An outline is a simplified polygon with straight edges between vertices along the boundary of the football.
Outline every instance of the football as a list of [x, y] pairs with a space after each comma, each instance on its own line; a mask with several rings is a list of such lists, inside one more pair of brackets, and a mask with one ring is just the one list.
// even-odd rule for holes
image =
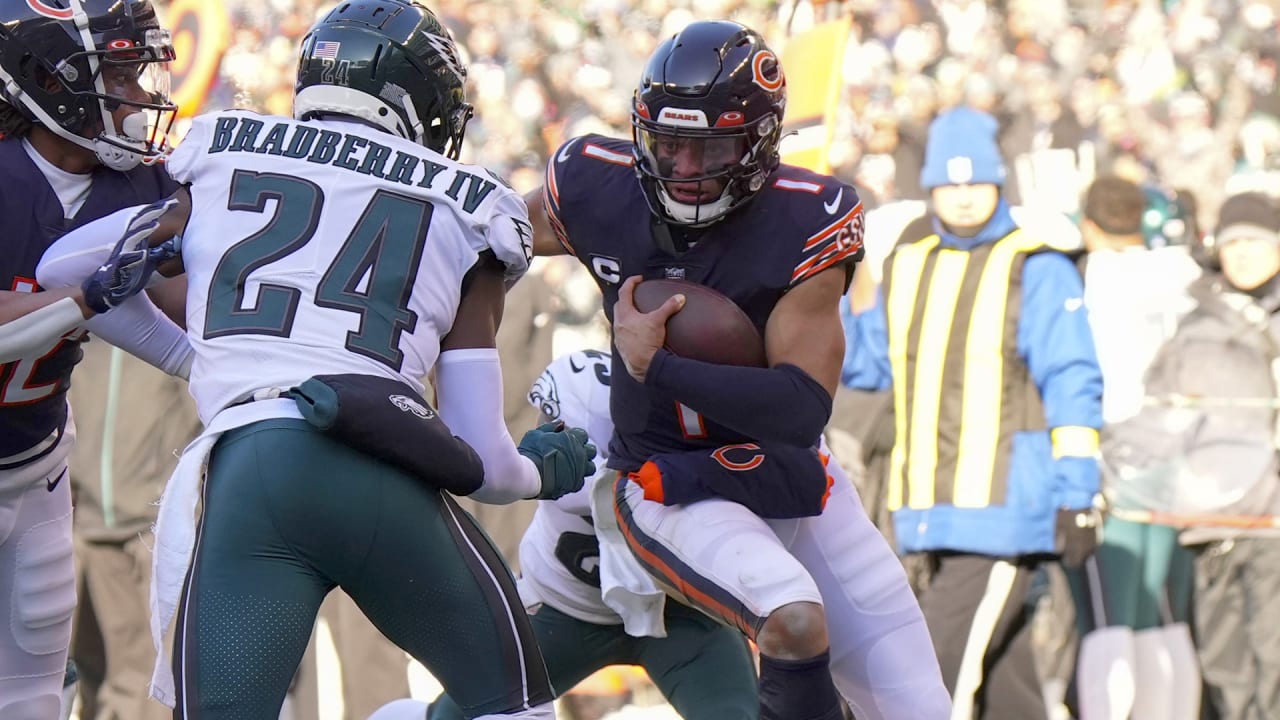
[[684, 307], [668, 320], [665, 347], [672, 353], [685, 358], [720, 364], [757, 367], [766, 367], [766, 357], [763, 340], [755, 325], [741, 308], [726, 296], [708, 286], [681, 280], [657, 279], [640, 282], [635, 288], [634, 303], [640, 312], [651, 312], [673, 295], [682, 294], [687, 298]]

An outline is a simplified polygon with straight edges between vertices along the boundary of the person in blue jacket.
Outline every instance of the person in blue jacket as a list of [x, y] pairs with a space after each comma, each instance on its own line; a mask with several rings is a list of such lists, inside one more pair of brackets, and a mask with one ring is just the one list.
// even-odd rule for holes
[[871, 288], [862, 269], [844, 314], [847, 344], [842, 383], [861, 390], [894, 390], [895, 440], [886, 487], [900, 552], [926, 554], [935, 573], [920, 599], [959, 717], [1045, 718], [1046, 711], [1033, 661], [1025, 596], [1038, 563], [1059, 556], [1067, 567], [1080, 565], [1096, 545], [1099, 470], [1096, 457], [1101, 416], [1102, 381], [1084, 305], [1081, 277], [1071, 260], [1035, 231], [1018, 227], [1002, 194], [1005, 172], [997, 145], [994, 118], [962, 106], [939, 116], [931, 123], [921, 179], [931, 198], [928, 213], [907, 226], [885, 262], [881, 287]]

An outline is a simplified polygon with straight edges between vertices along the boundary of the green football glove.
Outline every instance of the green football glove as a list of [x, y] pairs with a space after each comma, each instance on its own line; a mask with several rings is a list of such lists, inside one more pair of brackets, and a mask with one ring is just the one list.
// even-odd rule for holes
[[566, 428], [562, 420], [539, 425], [525, 434], [518, 446], [518, 452], [533, 461], [541, 476], [542, 488], [536, 499], [553, 500], [583, 488], [585, 478], [595, 474], [596, 466], [592, 461], [596, 454], [596, 447], [589, 442], [586, 432], [579, 428]]

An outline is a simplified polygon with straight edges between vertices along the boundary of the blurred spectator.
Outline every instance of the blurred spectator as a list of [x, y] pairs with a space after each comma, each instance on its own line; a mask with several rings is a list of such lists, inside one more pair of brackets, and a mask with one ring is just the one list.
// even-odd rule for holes
[[1261, 192], [1280, 199], [1280, 117], [1256, 112], [1242, 124], [1238, 135], [1239, 156], [1234, 172], [1227, 181], [1226, 193], [1230, 195], [1252, 192]]
[[102, 341], [84, 344], [84, 357], [68, 396], [80, 432], [71, 458], [78, 601], [71, 654], [80, 672], [81, 720], [158, 720], [171, 717], [171, 710], [148, 698], [147, 688], [155, 653], [151, 640], [147, 601], [151, 572], [150, 529], [156, 518], [158, 498], [177, 461], [176, 455], [201, 429], [184, 381], [163, 373]]
[[[1094, 181], [1085, 193], [1081, 230], [1087, 254], [1084, 258], [1084, 297], [1103, 378], [1103, 437], [1111, 427], [1141, 412], [1144, 400], [1144, 375], [1160, 348], [1172, 336], [1179, 319], [1194, 307], [1186, 289], [1201, 273], [1185, 246], [1148, 247], [1145, 216], [1149, 214], [1148, 194], [1136, 184], [1115, 176], [1103, 176]], [[1097, 556], [1097, 577], [1090, 576], [1090, 592], [1081, 594], [1081, 607], [1095, 610], [1080, 612], [1079, 628], [1085, 633], [1098, 629], [1093, 618], [1104, 618], [1107, 625], [1130, 628], [1138, 633], [1164, 625], [1167, 620], [1184, 620], [1191, 593], [1191, 555], [1179, 547], [1177, 528], [1168, 525], [1130, 520], [1114, 515], [1107, 516]], [[1170, 643], [1172, 637], [1181, 637], [1187, 655], [1193, 654], [1185, 635], [1156, 633], [1139, 634], [1127, 633], [1112, 635], [1115, 643], [1127, 642], [1134, 663], [1116, 665], [1130, 672], [1129, 682], [1141, 685], [1149, 677], [1160, 677], [1160, 659], [1138, 650], [1138, 638]], [[1114, 499], [1132, 492], [1121, 475], [1104, 472], [1104, 495]]]
[[1272, 198], [1257, 193], [1232, 196], [1223, 205], [1215, 234], [1221, 272], [1207, 274], [1190, 287], [1197, 307], [1181, 321], [1171, 340], [1159, 351], [1146, 377], [1146, 407], [1134, 417], [1116, 426], [1108, 443], [1109, 461], [1133, 492], [1115, 499], [1116, 512], [1152, 513], [1186, 527], [1179, 540], [1196, 552], [1194, 614], [1199, 657], [1212, 707], [1225, 720], [1280, 717], [1280, 595], [1280, 533], [1272, 524], [1280, 515], [1280, 476], [1277, 467], [1277, 388], [1274, 369], [1280, 361], [1280, 209]]
[[1025, 105], [1010, 116], [1001, 136], [1002, 153], [1012, 162], [1012, 173], [1006, 193], [1012, 203], [1046, 207], [1068, 213], [1076, 212], [1079, 192], [1088, 179], [1080, 177], [1079, 149], [1085, 138], [1085, 133], [1071, 107], [1064, 102], [1065, 94], [1047, 65], [1027, 65], [1021, 75], [1025, 89]]

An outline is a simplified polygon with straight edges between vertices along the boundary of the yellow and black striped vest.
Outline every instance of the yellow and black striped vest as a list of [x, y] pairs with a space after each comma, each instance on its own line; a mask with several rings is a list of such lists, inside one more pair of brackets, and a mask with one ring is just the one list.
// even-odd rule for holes
[[1020, 431], [1045, 429], [1042, 399], [1017, 348], [1022, 292], [1022, 267], [1028, 255], [1048, 248], [1044, 244], [1017, 229], [1000, 240], [963, 250], [941, 247], [938, 234], [897, 245], [885, 263], [884, 287], [895, 403], [896, 438], [891, 460], [887, 505], [891, 510], [949, 505], [974, 508], [1005, 504], [1013, 435]]

